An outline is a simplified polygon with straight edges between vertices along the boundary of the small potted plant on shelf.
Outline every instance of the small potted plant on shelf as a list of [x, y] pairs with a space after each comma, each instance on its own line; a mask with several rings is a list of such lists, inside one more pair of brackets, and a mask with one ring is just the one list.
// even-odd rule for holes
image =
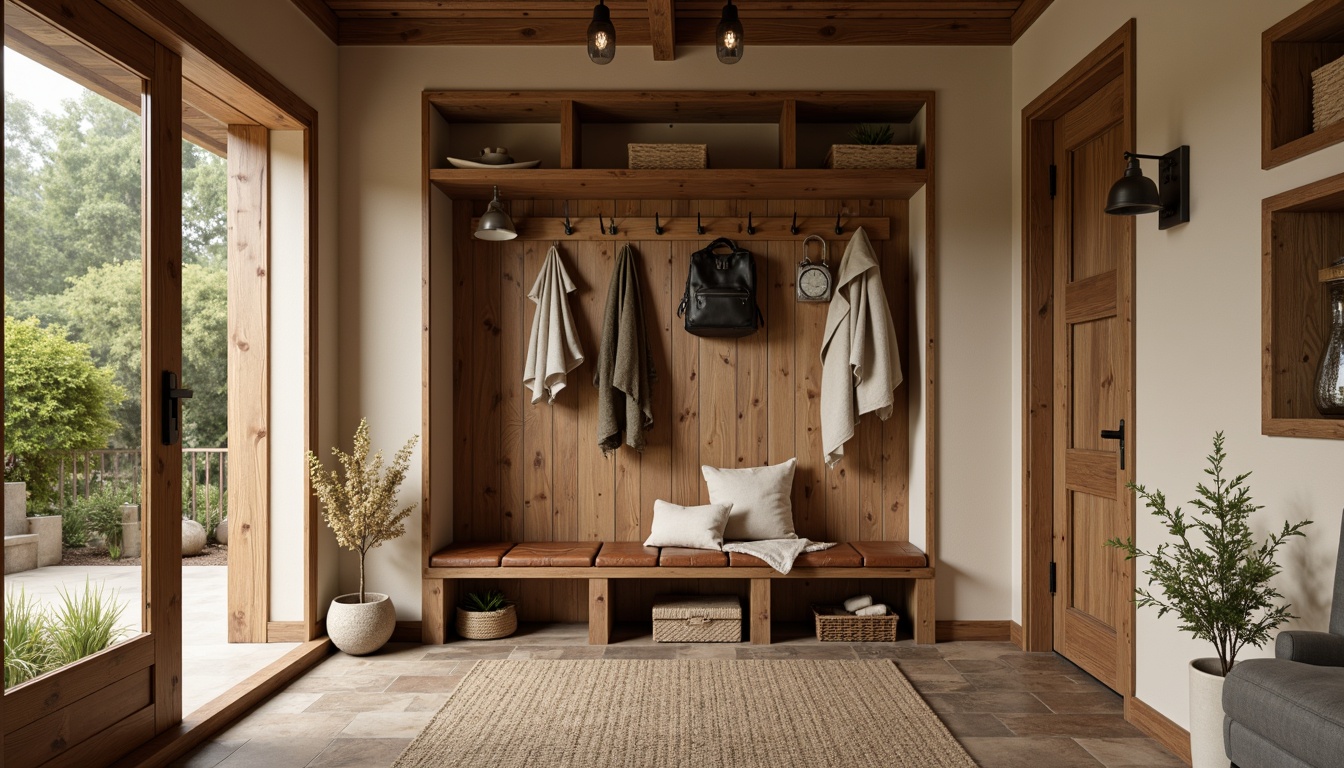
[[367, 420], [362, 419], [355, 435], [352, 454], [346, 454], [336, 448], [331, 451], [341, 466], [341, 473], [327, 470], [316, 455], [309, 451], [308, 458], [312, 486], [323, 506], [324, 518], [342, 547], [359, 554], [359, 592], [337, 596], [330, 605], [326, 620], [328, 635], [337, 648], [350, 655], [364, 655], [380, 649], [391, 637], [396, 621], [395, 609], [389, 595], [365, 591], [365, 562], [368, 551], [405, 533], [404, 520], [417, 505], [396, 509], [397, 494], [409, 466], [410, 454], [419, 437], [414, 435], [394, 456], [390, 467], [383, 471], [383, 455], [380, 450], [369, 460], [370, 445]]
[[456, 617], [456, 625], [458, 633], [462, 638], [487, 640], [506, 637], [514, 633], [517, 627], [517, 618], [514, 604], [506, 599], [503, 593], [497, 590], [491, 590], [483, 593], [469, 593], [462, 605], [457, 608]]
[[[1193, 768], [1228, 765], [1223, 742], [1222, 690], [1224, 679], [1244, 646], [1264, 647], [1272, 631], [1293, 616], [1271, 582], [1281, 569], [1275, 559], [1279, 547], [1290, 537], [1304, 536], [1302, 529], [1313, 521], [1285, 522], [1281, 530], [1258, 542], [1247, 523], [1251, 514], [1263, 507], [1255, 506], [1245, 483], [1249, 471], [1229, 479], [1224, 476], [1224, 435], [1217, 432], [1205, 471], [1213, 480], [1212, 488], [1200, 482], [1196, 487], [1197, 498], [1190, 502], [1198, 512], [1187, 518], [1179, 507], [1170, 510], [1162, 490], [1149, 491], [1142, 485], [1129, 484], [1175, 540], [1162, 543], [1153, 551], [1141, 549], [1131, 540], [1110, 539], [1106, 545], [1125, 551], [1126, 559], [1149, 558], [1149, 568], [1143, 573], [1160, 588], [1161, 597], [1142, 587], [1135, 589], [1138, 607], [1157, 607], [1159, 618], [1174, 612], [1180, 619], [1180, 629], [1214, 644], [1218, 657], [1193, 659], [1190, 663], [1190, 735]], [[1196, 531], [1201, 542], [1191, 540], [1191, 533]]]
[[895, 134], [890, 124], [859, 124], [852, 132], [850, 138], [852, 143], [832, 145], [826, 157], [826, 166], [835, 169], [914, 169], [917, 165], [917, 144], [892, 144]]

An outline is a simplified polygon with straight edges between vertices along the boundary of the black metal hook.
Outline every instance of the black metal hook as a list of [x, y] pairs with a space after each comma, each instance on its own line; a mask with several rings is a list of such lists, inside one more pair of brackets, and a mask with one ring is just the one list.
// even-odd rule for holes
[[704, 235], [705, 231], [701, 223], [701, 214], [697, 211], [697, 220], [696, 231], [698, 235]]
[[573, 228], [570, 220], [567, 201], [565, 201], [564, 208], [565, 217], [564, 230], [566, 235], [573, 235]]
[[835, 226], [834, 231], [836, 235], [843, 235], [843, 228], [841, 224], [841, 214], [837, 213]]
[[792, 222], [790, 226], [790, 231], [791, 235], [796, 235], [800, 232], [797, 223], [797, 215], [796, 210], [793, 214]]
[[610, 219], [609, 234], [613, 236], [617, 234], [617, 227], [614, 216]]
[[602, 214], [599, 211], [599, 228], [602, 234], [607, 234], [606, 227]]
[[664, 234], [664, 229], [661, 227], [659, 215], [656, 211], [655, 213], [655, 219], [654, 230], [655, 234], [660, 236]]
[[748, 235], [755, 235], [755, 228], [752, 222], [752, 214], [750, 211], [748, 215], [748, 220], [747, 224], [746, 231]]

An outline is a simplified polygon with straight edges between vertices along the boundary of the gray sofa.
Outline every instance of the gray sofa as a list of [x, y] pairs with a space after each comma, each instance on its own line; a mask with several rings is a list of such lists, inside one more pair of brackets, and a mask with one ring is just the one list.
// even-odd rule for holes
[[1336, 566], [1329, 632], [1284, 631], [1276, 638], [1275, 659], [1247, 659], [1236, 664], [1226, 679], [1223, 691], [1224, 739], [1228, 757], [1239, 768], [1344, 768], [1344, 533], [1342, 529], [1340, 555]]

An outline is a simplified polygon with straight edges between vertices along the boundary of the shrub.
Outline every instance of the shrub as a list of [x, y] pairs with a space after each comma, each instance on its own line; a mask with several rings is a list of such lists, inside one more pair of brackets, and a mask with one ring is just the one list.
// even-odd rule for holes
[[133, 494], [129, 488], [108, 483], [87, 497], [78, 500], [67, 506], [66, 511], [84, 519], [85, 529], [88, 534], [101, 536], [105, 541], [112, 559], [117, 560], [121, 557], [122, 535], [122, 519], [121, 506], [131, 500]]
[[64, 548], [77, 548], [87, 546], [89, 537], [88, 528], [88, 508], [71, 502], [62, 512], [62, 543]]
[[53, 667], [53, 654], [48, 635], [48, 617], [36, 600], [30, 599], [21, 586], [16, 593], [12, 586], [5, 594], [4, 637], [4, 688], [10, 688], [40, 675]]
[[55, 666], [63, 666], [105, 649], [126, 635], [127, 631], [116, 626], [125, 607], [117, 600], [117, 590], [109, 592], [103, 584], [92, 585], [86, 577], [86, 587], [78, 597], [73, 597], [64, 589], [58, 590], [62, 603], [57, 607], [50, 621], [49, 635]]

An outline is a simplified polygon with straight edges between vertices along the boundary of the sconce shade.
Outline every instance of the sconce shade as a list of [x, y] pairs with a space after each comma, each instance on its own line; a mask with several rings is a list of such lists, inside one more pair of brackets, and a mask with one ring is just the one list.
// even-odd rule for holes
[[497, 187], [494, 187], [494, 196], [485, 213], [481, 216], [477, 229], [473, 235], [478, 239], [493, 241], [502, 241], [516, 238], [517, 234], [513, 221], [509, 215], [503, 208], [499, 196]]
[[742, 59], [744, 45], [743, 27], [739, 19], [738, 10], [729, 0], [722, 10], [721, 20], [716, 29], [716, 53], [720, 62], [727, 64], [733, 64], [738, 62]]
[[594, 7], [592, 20], [587, 31], [587, 48], [590, 59], [596, 64], [603, 65], [610, 63], [614, 58], [616, 50], [616, 38], [614, 26], [611, 21], [610, 11], [605, 5], [603, 0], [599, 0], [599, 4]]
[[1163, 209], [1156, 183], [1143, 175], [1138, 158], [1131, 156], [1123, 177], [1114, 184], [1109, 193], [1105, 210], [1107, 214], [1124, 215], [1137, 215], [1157, 212]]

